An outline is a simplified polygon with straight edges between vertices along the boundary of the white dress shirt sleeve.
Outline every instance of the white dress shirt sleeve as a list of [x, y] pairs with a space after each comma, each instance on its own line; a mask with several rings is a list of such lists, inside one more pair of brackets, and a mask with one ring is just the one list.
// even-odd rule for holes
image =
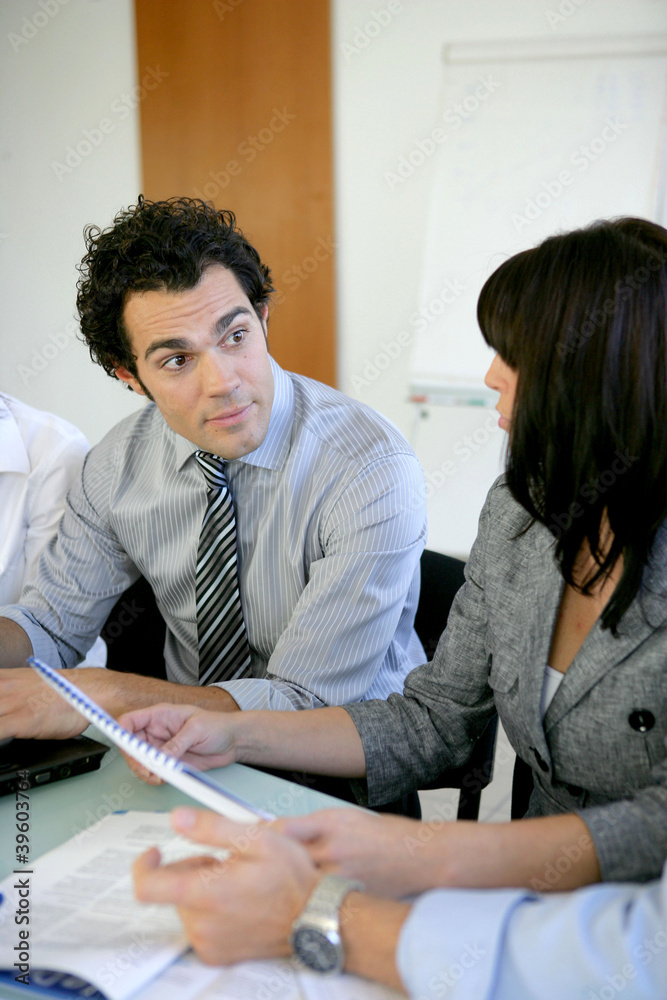
[[25, 540], [25, 566], [24, 581], [28, 581], [36, 575], [37, 566], [42, 552], [50, 540], [54, 537], [65, 506], [65, 498], [69, 488], [76, 478], [89, 447], [82, 435], [81, 437], [64, 442], [60, 448], [54, 448], [48, 457], [42, 461], [31, 478], [28, 501], [27, 522], [27, 530]]
[[663, 1000], [667, 994], [667, 867], [661, 880], [646, 885], [610, 883], [588, 887], [574, 892], [539, 897], [522, 890], [437, 890], [424, 894], [414, 905], [400, 935], [397, 951], [398, 970], [410, 996], [419, 1000], [552, 1000], [615, 1000], [617, 994], [625, 1000]]

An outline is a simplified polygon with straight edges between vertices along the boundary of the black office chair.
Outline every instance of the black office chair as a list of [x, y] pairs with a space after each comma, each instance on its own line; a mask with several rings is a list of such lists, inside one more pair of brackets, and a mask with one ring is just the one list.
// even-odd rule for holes
[[151, 588], [145, 578], [141, 577], [121, 595], [109, 614], [101, 633], [107, 644], [107, 667], [112, 670], [135, 673], [166, 680], [164, 653], [166, 625], [159, 611]]
[[531, 767], [518, 756], [516, 756], [513, 773], [511, 804], [511, 820], [523, 818], [527, 810], [534, 785], [533, 778], [533, 773]]
[[[464, 561], [430, 550], [424, 550], [421, 560], [421, 588], [419, 604], [415, 620], [415, 628], [428, 658], [432, 659], [440, 637], [445, 627], [453, 599], [464, 581]], [[494, 715], [478, 740], [469, 761], [462, 767], [446, 769], [422, 790], [445, 788], [457, 788], [461, 789], [457, 815], [458, 819], [478, 819], [482, 791], [491, 781], [493, 774], [493, 763], [497, 731], [497, 716]]]

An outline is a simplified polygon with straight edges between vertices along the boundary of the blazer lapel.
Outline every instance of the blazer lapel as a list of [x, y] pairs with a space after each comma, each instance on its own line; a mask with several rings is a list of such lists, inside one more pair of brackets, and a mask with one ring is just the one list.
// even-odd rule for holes
[[520, 575], [525, 627], [519, 661], [522, 665], [521, 679], [524, 693], [521, 703], [525, 724], [532, 737], [534, 746], [545, 760], [549, 760], [550, 756], [540, 716], [540, 707], [545, 671], [548, 659], [552, 636], [563, 588], [563, 581], [554, 556], [555, 542], [550, 532], [542, 525], [535, 523], [524, 537], [525, 546], [524, 571]]
[[567, 671], [546, 713], [543, 722], [546, 733], [554, 726], [610, 671], [636, 649], [658, 628], [667, 621], [667, 525], [663, 524], [658, 532], [650, 561], [644, 572], [641, 591], [627, 610], [619, 625], [617, 637], [612, 636], [610, 629], [603, 630], [599, 620], [595, 623]]

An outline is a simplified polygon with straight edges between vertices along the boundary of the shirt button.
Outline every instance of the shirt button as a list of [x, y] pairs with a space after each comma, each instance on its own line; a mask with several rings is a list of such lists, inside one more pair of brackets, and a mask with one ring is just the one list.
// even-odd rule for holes
[[628, 721], [632, 729], [638, 732], [643, 733], [652, 729], [655, 724], [655, 717], [651, 711], [644, 709], [640, 709], [629, 713]]
[[531, 748], [534, 755], [537, 763], [540, 768], [544, 772], [549, 772], [549, 766], [545, 760], [542, 757], [536, 748]]

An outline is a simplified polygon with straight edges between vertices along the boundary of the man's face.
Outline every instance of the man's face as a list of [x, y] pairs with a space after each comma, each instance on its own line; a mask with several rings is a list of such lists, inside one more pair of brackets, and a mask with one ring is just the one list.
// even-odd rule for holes
[[141, 395], [150, 394], [168, 425], [176, 432], [202, 449], [227, 459], [239, 458], [255, 450], [264, 440], [268, 429], [274, 393], [274, 383], [266, 343], [266, 306], [261, 321], [231, 270], [219, 265], [210, 265], [196, 287], [182, 292], [156, 290], [129, 294], [123, 312], [124, 323], [136, 360], [138, 379], [125, 368], [116, 369], [117, 376]]

